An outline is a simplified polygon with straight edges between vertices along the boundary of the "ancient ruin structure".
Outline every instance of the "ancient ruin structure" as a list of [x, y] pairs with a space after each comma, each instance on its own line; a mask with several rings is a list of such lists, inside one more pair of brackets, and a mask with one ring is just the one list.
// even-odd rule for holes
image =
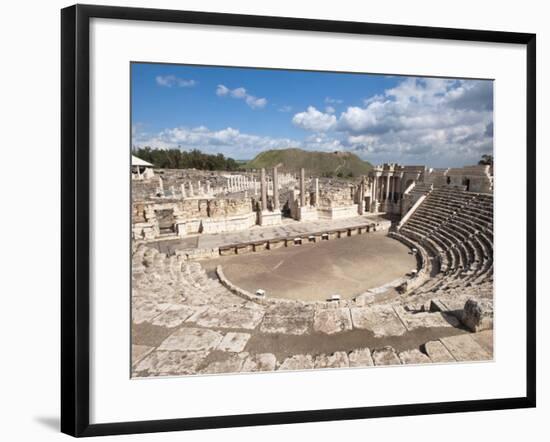
[[[235, 173], [188, 170], [157, 170], [132, 180], [132, 315], [133, 327], [155, 327], [155, 335], [146, 339], [136, 333], [132, 353], [132, 372], [134, 377], [382, 365], [492, 360], [493, 294], [493, 182], [490, 166], [437, 169], [386, 163], [372, 169], [368, 175], [346, 179], [312, 176], [302, 168], [297, 177], [279, 167]], [[334, 241], [352, 241], [378, 235], [406, 250], [416, 265], [400, 277], [377, 287], [367, 287], [352, 296], [333, 295], [313, 300], [274, 298], [260, 286], [250, 291], [238, 285], [224, 271], [224, 259], [246, 254], [277, 253], [299, 247], [321, 247]], [[289, 350], [269, 350], [269, 344], [274, 339], [287, 342]], [[337, 334], [343, 337], [315, 346], [316, 341]], [[364, 337], [365, 344], [357, 345], [359, 335]], [[357, 336], [346, 344], [350, 332]], [[314, 343], [304, 352], [305, 343]]]
[[132, 179], [151, 179], [154, 175], [153, 169], [153, 165], [133, 155], [132, 156], [132, 162], [131, 166], [132, 172]]

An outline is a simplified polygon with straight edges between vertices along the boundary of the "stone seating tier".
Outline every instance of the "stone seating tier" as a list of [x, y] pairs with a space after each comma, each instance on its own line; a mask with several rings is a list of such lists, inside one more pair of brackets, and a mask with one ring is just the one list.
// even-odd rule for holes
[[432, 263], [439, 263], [439, 274], [417, 289], [416, 293], [428, 293], [433, 294], [451, 287], [457, 289], [492, 282], [493, 258], [493, 220], [492, 215], [493, 199], [492, 195], [478, 194], [450, 188], [435, 188], [426, 199], [401, 228], [400, 233], [418, 246], [422, 245], [430, 256]]

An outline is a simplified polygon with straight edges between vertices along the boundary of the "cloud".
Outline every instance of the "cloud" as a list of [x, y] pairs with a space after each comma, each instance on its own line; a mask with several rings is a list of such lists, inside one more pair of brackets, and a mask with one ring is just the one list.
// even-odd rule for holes
[[149, 147], [159, 149], [181, 148], [185, 150], [198, 149], [204, 152], [213, 154], [222, 153], [227, 156], [237, 159], [249, 159], [266, 150], [290, 148], [300, 148], [312, 151], [325, 151], [329, 152], [342, 150], [346, 147], [339, 138], [322, 133], [311, 134], [303, 140], [298, 140], [282, 137], [262, 136], [244, 133], [235, 128], [229, 127], [219, 130], [211, 130], [205, 126], [169, 128], [153, 134], [140, 131], [141, 126], [136, 126], [132, 134], [132, 145], [136, 147]]
[[328, 104], [339, 104], [343, 103], [343, 100], [335, 98], [330, 97], [326, 97], [324, 101]]
[[237, 99], [243, 99], [250, 108], [255, 109], [260, 109], [265, 107], [268, 102], [266, 98], [259, 98], [252, 95], [248, 94], [247, 90], [243, 87], [239, 87], [234, 89], [230, 89], [221, 83], [216, 89], [216, 95], [223, 97], [228, 96]]
[[272, 149], [278, 149], [301, 146], [300, 142], [289, 138], [262, 136], [243, 133], [237, 129], [230, 127], [219, 130], [211, 130], [203, 125], [191, 128], [185, 127], [169, 128], [154, 134], [136, 132], [133, 136], [133, 145], [137, 147], [150, 147], [159, 149], [180, 148], [187, 150], [196, 149], [209, 153], [221, 153], [239, 159], [246, 159], [251, 158], [262, 151]]
[[198, 83], [197, 81], [190, 79], [179, 78], [174, 75], [168, 75], [164, 76], [158, 75], [160, 76], [156, 76], [156, 81], [157, 85], [165, 87], [195, 87]]
[[322, 132], [330, 130], [336, 126], [337, 118], [333, 115], [322, 113], [313, 106], [309, 106], [306, 112], [296, 113], [292, 119], [292, 123], [296, 126], [306, 130], [317, 132]]
[[491, 81], [431, 79], [408, 78], [393, 88], [386, 90], [384, 96], [376, 96], [364, 103], [364, 107], [351, 107], [341, 114], [336, 129], [347, 136], [346, 142], [349, 148], [370, 158], [399, 161], [407, 163], [413, 162], [443, 166], [469, 164], [476, 163], [483, 153], [491, 152], [493, 147], [493, 115], [492, 111], [493, 91]]
[[325, 113], [330, 114], [334, 114], [336, 112], [334, 107], [330, 106], [326, 106], [325, 109]]
[[287, 113], [292, 111], [292, 106], [288, 105], [284, 105], [279, 108], [278, 111], [281, 112]]

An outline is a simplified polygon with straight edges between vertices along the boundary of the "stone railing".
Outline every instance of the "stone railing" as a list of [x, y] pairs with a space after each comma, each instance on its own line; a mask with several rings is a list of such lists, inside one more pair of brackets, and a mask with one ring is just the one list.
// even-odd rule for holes
[[402, 226], [402, 225], [406, 223], [408, 219], [412, 216], [417, 209], [427, 197], [426, 195], [422, 195], [407, 212], [399, 222], [397, 226], [398, 231]]

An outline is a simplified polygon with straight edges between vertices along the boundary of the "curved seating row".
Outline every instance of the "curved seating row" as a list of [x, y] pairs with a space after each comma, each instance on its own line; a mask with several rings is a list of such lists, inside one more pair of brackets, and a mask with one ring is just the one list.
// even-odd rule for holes
[[[493, 260], [493, 195], [474, 193], [452, 188], [435, 188], [409, 219], [400, 227], [399, 234], [414, 242], [418, 249], [421, 245], [426, 251], [432, 264], [432, 278], [418, 288], [422, 291], [427, 292], [479, 285], [492, 282]], [[438, 270], [434, 276], [433, 268]]]

